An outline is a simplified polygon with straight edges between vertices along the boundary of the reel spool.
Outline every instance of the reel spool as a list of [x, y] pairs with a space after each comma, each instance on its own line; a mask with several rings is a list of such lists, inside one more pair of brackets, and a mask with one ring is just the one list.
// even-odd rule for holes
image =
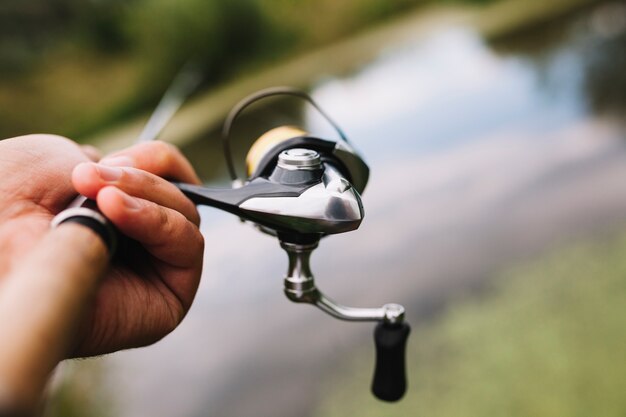
[[286, 87], [276, 87], [259, 91], [245, 98], [234, 107], [226, 118], [222, 132], [222, 141], [225, 158], [231, 179], [235, 182], [241, 181], [236, 172], [230, 148], [230, 135], [233, 125], [242, 112], [251, 105], [263, 99], [275, 96], [291, 96], [306, 100], [330, 124], [339, 136], [333, 139], [323, 139], [309, 134], [299, 127], [291, 126], [281, 126], [268, 131], [256, 140], [248, 151], [246, 158], [246, 172], [248, 181], [264, 176], [269, 175], [277, 163], [278, 155], [285, 150], [293, 148], [304, 148], [313, 150], [321, 154], [322, 162], [332, 164], [351, 184], [359, 194], [363, 192], [369, 178], [369, 168], [358, 153], [350, 145], [345, 133], [309, 95], [297, 89]]
[[246, 165], [246, 174], [248, 179], [258, 176], [257, 172], [265, 170], [270, 161], [278, 157], [278, 149], [283, 150], [285, 143], [294, 138], [307, 136], [306, 132], [298, 127], [285, 125], [271, 129], [258, 138], [249, 149], [245, 159]]

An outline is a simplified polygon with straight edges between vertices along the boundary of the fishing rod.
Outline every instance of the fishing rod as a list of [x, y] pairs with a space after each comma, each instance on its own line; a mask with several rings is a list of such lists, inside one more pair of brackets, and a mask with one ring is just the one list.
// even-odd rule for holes
[[[324, 237], [357, 230], [365, 216], [361, 197], [369, 178], [369, 168], [339, 127], [308, 94], [290, 87], [276, 87], [259, 91], [245, 98], [232, 108], [226, 119], [222, 133], [223, 152], [233, 183], [233, 188], [213, 188], [183, 183], [174, 183], [195, 205], [205, 205], [229, 212], [252, 224], [261, 231], [276, 237], [288, 257], [288, 269], [283, 281], [284, 294], [293, 302], [313, 305], [335, 318], [347, 321], [369, 321], [377, 323], [374, 333], [376, 360], [371, 390], [376, 397], [385, 401], [398, 401], [406, 391], [405, 353], [410, 327], [405, 320], [405, 308], [399, 304], [389, 303], [377, 308], [358, 308], [341, 305], [325, 295], [316, 285], [310, 262], [311, 255]], [[261, 100], [278, 96], [288, 96], [304, 100], [315, 108], [336, 131], [337, 136], [333, 138], [315, 136], [300, 127], [280, 126], [267, 131], [254, 142], [246, 155], [246, 176], [242, 179], [237, 174], [230, 148], [231, 129], [240, 115], [253, 104]], [[79, 206], [66, 209], [53, 220], [54, 226], [69, 221], [87, 224], [101, 235], [113, 254], [118, 238], [116, 231], [91, 200], [79, 199]], [[174, 82], [153, 114], [139, 140], [154, 140], [182, 103], [182, 93], [188, 93], [196, 78], [184, 75]]]
[[177, 74], [157, 105], [137, 139], [137, 143], [148, 142], [156, 140], [160, 134], [183, 104], [186, 100], [197, 88], [204, 79], [195, 62], [189, 60]]

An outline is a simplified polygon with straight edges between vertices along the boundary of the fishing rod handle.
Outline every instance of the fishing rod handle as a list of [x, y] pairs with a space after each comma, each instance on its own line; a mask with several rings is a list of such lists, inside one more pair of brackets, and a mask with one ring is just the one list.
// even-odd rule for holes
[[385, 401], [392, 402], [397, 401], [402, 398], [405, 393], [407, 385], [405, 355], [406, 357], [406, 345], [410, 331], [410, 327], [408, 323], [404, 322], [394, 324], [386, 322], [379, 322], [376, 327], [374, 333], [374, 337], [376, 349], [376, 361], [374, 375], [372, 385], [372, 392], [378, 398]]
[[89, 228], [101, 238], [108, 250], [110, 257], [115, 254], [120, 238], [117, 229], [113, 225], [99, 210], [95, 201], [79, 195], [68, 207], [57, 215], [51, 222], [51, 227], [55, 228], [64, 223], [69, 222], [77, 223]]
[[75, 346], [78, 329], [87, 312], [90, 301], [95, 295], [98, 283], [108, 264], [109, 253], [101, 238], [89, 228], [72, 221], [68, 221], [49, 231], [16, 265], [3, 279], [0, 295], [0, 317], [7, 318], [0, 321], [0, 411], [0, 415], [32, 415], [51, 372], [60, 361], [70, 356]]

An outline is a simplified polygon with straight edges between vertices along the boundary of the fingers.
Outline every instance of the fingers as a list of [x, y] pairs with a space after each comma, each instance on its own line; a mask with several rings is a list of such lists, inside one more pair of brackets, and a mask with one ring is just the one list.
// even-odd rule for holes
[[91, 160], [95, 162], [99, 161], [102, 157], [102, 154], [99, 149], [91, 145], [81, 145], [81, 149], [86, 156]]
[[198, 228], [178, 211], [144, 199], [133, 197], [116, 187], [108, 186], [100, 191], [97, 196], [98, 206], [105, 216], [110, 219], [123, 234], [139, 242], [150, 254], [169, 265], [181, 268], [197, 267], [201, 262], [204, 243]]
[[191, 165], [178, 149], [172, 145], [159, 141], [138, 144], [126, 149], [112, 154], [101, 160], [102, 164], [113, 166], [131, 166], [146, 171], [150, 172], [158, 176], [174, 180], [195, 184], [200, 184], [200, 181]]
[[76, 194], [69, 180], [73, 167], [79, 163], [89, 160], [77, 144], [66, 138], [52, 135], [37, 134], [13, 138], [0, 141], [0, 176], [2, 183], [0, 190], [0, 201], [7, 201], [7, 193], [13, 199], [44, 207], [54, 213], [60, 211], [70, 203]]
[[200, 220], [199, 216], [194, 204], [176, 187], [167, 181], [151, 173], [134, 168], [110, 166], [92, 163], [83, 163], [76, 166], [72, 174], [72, 181], [77, 191], [87, 197], [95, 200], [102, 189], [108, 186], [114, 186], [135, 197], [151, 201], [159, 205], [172, 209], [181, 213], [194, 224], [198, 225]]

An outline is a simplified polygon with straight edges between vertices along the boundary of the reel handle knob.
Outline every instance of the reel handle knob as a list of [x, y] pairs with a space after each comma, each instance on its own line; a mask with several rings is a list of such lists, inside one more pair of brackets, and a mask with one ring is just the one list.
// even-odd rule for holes
[[384, 322], [380, 322], [376, 327], [374, 333], [374, 337], [376, 349], [376, 360], [373, 380], [372, 385], [372, 392], [380, 400], [391, 402], [397, 401], [402, 398], [406, 390], [407, 385], [405, 361], [406, 345], [410, 331], [410, 326], [405, 322], [394, 324]]

